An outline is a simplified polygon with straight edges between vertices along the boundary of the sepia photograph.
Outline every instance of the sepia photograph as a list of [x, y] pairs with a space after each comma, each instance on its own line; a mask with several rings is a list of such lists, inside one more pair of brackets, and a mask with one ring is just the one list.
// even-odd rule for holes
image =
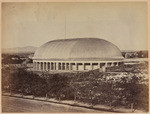
[[124, 2], [116, 2], [2, 2], [1, 5], [1, 61], [1, 105], [2, 113], [86, 113], [149, 113], [149, 63], [148, 56], [149, 52], [148, 43], [148, 2], [144, 1]]

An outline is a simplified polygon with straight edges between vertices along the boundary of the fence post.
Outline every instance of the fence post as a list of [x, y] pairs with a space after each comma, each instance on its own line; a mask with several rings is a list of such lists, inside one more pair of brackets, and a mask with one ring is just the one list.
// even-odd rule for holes
[[34, 94], [33, 96], [33, 100], [35, 98]]
[[21, 94], [22, 96], [23, 99], [23, 93]]

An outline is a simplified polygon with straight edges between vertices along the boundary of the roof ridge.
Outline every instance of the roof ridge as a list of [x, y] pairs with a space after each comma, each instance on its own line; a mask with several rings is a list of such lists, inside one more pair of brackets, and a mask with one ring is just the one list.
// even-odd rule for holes
[[93, 41], [93, 39], [97, 40], [95, 39], [99, 40], [103, 40], [105, 39], [98, 38], [86, 37], [84, 38], [74, 38], [62, 39], [58, 39], [50, 41], [50, 42], [61, 41], [67, 41], [80, 40], [85, 40], [86, 39], [87, 40], [92, 39]]

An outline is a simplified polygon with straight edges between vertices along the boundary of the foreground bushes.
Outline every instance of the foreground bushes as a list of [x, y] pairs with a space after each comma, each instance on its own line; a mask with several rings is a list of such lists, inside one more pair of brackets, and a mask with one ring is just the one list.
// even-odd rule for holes
[[[148, 110], [148, 87], [147, 83], [144, 82], [143, 77], [138, 76], [131, 73], [123, 73], [119, 75], [106, 73], [103, 74], [95, 71], [93, 72], [89, 72], [89, 76], [88, 74], [87, 77], [82, 76], [85, 75], [83, 74], [82, 73], [77, 76], [79, 78], [74, 78], [74, 84], [79, 84], [75, 86], [79, 87], [76, 89], [78, 94], [77, 93], [77, 98], [79, 101], [86, 102], [93, 105], [101, 104], [105, 104], [111, 106], [124, 106], [130, 108], [132, 104], [133, 107], [137, 109], [137, 108], [144, 109]], [[80, 79], [80, 75], [81, 75], [81, 77], [85, 77], [82, 80]], [[78, 82], [79, 79], [80, 81], [80, 83], [75, 83]]]
[[[27, 71], [23, 69], [19, 69], [11, 73], [7, 73], [9, 72], [5, 70], [2, 70], [2, 85], [3, 83], [2, 88], [4, 90], [9, 91], [17, 93], [21, 93], [26, 95], [27, 94], [32, 94], [36, 96], [43, 96], [43, 94], [45, 94], [47, 90], [46, 89], [47, 87], [45, 79], [41, 78], [36, 74], [35, 74], [32, 72], [27, 72]], [[9, 80], [4, 80], [7, 78]]]
[[13, 72], [12, 73], [7, 70], [2, 69], [2, 89], [8, 92], [21, 93], [25, 95], [31, 95], [44, 97], [55, 98], [59, 100], [73, 100], [86, 103], [93, 105], [102, 104], [108, 105], [112, 107], [119, 106], [132, 107], [135, 109], [143, 109], [147, 111], [148, 111], [148, 79], [143, 76], [143, 74], [133, 72], [117, 73], [101, 73], [97, 70], [83, 73], [74, 73], [52, 74], [46, 74], [38, 75], [32, 72], [27, 72], [27, 71], [23, 69], [19, 69]]

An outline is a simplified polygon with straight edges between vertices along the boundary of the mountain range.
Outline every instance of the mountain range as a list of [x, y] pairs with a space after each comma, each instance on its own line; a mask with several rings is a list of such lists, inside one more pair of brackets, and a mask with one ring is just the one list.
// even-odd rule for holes
[[[38, 47], [34, 47], [34, 46], [26, 46], [26, 47], [15, 47], [15, 48], [2, 48], [2, 53], [34, 53], [37, 50]], [[137, 50], [121, 50], [121, 52], [137, 52]], [[138, 51], [145, 51], [145, 50], [138, 50]], [[146, 51], [148, 51], [146, 50]]]
[[8, 48], [2, 48], [2, 53], [34, 53], [37, 49], [39, 47], [29, 46], [25, 46], [27, 47], [22, 47]]

